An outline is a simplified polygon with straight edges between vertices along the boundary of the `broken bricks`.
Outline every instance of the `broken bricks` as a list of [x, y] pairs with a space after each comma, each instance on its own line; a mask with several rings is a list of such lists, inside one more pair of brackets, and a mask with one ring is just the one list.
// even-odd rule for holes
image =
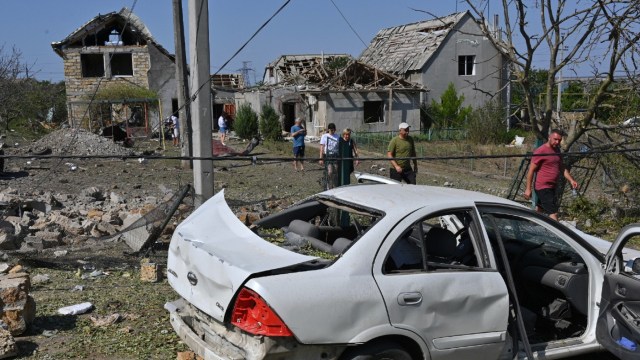
[[35, 318], [36, 306], [35, 302], [29, 294], [31, 285], [29, 275], [22, 271], [18, 272], [0, 275], [0, 299], [2, 308], [0, 314], [0, 318], [8, 327], [8, 331], [13, 335], [19, 335], [25, 332], [28, 324], [32, 322]]
[[147, 282], [159, 282], [162, 278], [161, 266], [156, 263], [150, 262], [150, 260], [145, 258], [141, 260], [140, 280]]

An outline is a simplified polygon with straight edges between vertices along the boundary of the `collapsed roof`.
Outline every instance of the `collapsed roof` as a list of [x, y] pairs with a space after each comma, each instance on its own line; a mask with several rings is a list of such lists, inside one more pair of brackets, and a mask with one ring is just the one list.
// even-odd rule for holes
[[212, 74], [211, 77], [211, 87], [216, 89], [239, 90], [245, 88], [245, 80], [243, 74]]
[[[93, 46], [136, 45], [143, 46], [151, 43], [174, 62], [176, 58], [171, 54], [154, 39], [151, 33], [141, 19], [132, 12], [129, 8], [124, 7], [120, 11], [103, 14], [98, 15], [74, 31], [64, 39], [58, 42], [52, 42], [51, 46], [58, 55], [64, 58], [64, 50], [68, 48]], [[112, 41], [115, 33], [116, 41]]]
[[451, 31], [465, 16], [472, 16], [467, 11], [429, 20], [384, 29], [380, 30], [372, 40], [369, 46], [364, 50], [359, 59], [363, 62], [394, 74], [405, 74], [409, 71], [420, 71], [446, 38]]

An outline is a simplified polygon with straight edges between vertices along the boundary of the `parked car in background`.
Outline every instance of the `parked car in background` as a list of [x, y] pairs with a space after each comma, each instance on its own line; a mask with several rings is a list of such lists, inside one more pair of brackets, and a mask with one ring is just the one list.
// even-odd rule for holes
[[572, 230], [517, 203], [486, 194], [450, 188], [396, 184], [346, 186], [323, 192], [246, 227], [227, 206], [222, 191], [197, 209], [177, 227], [170, 245], [167, 267], [168, 281], [181, 299], [166, 304], [172, 325], [182, 340], [204, 359], [494, 359], [533, 356], [554, 359], [607, 350], [624, 359], [640, 358], [640, 284], [633, 271], [640, 271], [640, 261], [623, 259], [637, 253], [624, 249], [626, 242], [640, 234], [640, 225], [625, 227], [606, 255]]

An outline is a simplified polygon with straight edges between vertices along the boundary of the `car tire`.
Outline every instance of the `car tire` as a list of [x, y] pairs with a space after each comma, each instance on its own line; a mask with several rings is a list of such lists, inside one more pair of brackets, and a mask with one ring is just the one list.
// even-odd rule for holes
[[412, 356], [400, 345], [394, 342], [388, 341], [384, 341], [377, 343], [373, 343], [360, 346], [353, 348], [347, 349], [340, 358], [340, 360], [413, 360]]

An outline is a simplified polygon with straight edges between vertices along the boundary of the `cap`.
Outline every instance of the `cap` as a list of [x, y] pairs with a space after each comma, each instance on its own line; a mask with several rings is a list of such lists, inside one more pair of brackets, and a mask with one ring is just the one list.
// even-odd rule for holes
[[403, 122], [399, 124], [399, 129], [406, 129], [410, 128], [410, 125], [408, 123], [404, 122]]

